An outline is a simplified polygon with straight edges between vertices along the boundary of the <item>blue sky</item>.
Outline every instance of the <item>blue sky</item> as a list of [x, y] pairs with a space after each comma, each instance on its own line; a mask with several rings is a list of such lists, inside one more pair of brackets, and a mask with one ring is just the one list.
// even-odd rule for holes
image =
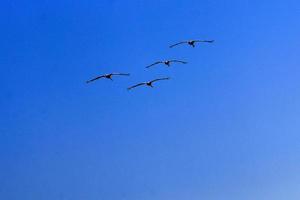
[[[300, 199], [300, 104], [299, 53], [300, 49], [299, 2], [290, 0], [284, 1], [220, 1], [197, 0], [149, 1], [136, 0], [128, 1], [110, 0], [70, 1], [45, 0], [13, 1], [3, 0], [0, 10], [1, 39], [0, 58], [0, 107], [0, 198], [7, 200], [50, 200], [57, 199], [68, 200], [95, 199], [122, 200], [179, 200], [184, 199], [231, 200]], [[89, 85], [84, 84], [86, 80], [96, 75], [116, 71], [132, 73], [130, 77], [121, 77], [112, 82], [108, 80], [101, 80]], [[172, 43], [191, 38], [217, 40], [214, 44], [205, 44], [192, 48], [182, 46], [175, 49], [167, 48]], [[169, 58], [188, 60], [189, 65], [175, 65], [170, 68], [159, 67], [147, 70], [143, 68], [154, 61]], [[129, 92], [125, 89], [133, 83], [170, 75], [171, 80], [155, 84], [155, 88], [139, 88]]]

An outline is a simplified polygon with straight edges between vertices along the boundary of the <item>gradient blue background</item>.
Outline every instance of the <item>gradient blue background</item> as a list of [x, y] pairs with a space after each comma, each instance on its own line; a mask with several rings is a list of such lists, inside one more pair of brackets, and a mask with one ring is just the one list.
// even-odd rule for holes
[[[21, 1], [3, 0], [0, 9], [0, 90], [0, 200], [100, 200], [180, 200], [184, 199], [195, 200], [254, 200], [300, 200], [300, 43], [299, 36], [300, 2], [295, 0], [280, 1], [262, 0], [203, 1], [195, 0], [143, 1], [99, 0], [79, 1], [37, 0]], [[158, 67], [146, 71], [144, 67], [154, 61], [167, 58], [177, 58], [189, 61], [189, 65], [176, 65], [171, 68]], [[215, 39], [216, 43], [199, 45], [195, 49], [183, 46], [173, 49], [167, 48], [172, 43], [190, 38], [201, 39]], [[87, 86], [84, 81], [99, 74], [118, 71], [130, 72], [133, 76], [116, 78], [114, 82], [103, 79]], [[139, 88], [130, 92], [125, 90], [129, 85], [161, 76], [171, 76], [171, 80], [155, 84], [155, 88]]]

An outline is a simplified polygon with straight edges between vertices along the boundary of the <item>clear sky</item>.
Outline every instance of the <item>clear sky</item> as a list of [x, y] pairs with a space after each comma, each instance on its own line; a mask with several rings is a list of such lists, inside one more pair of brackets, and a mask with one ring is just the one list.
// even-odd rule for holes
[[[149, 1], [93, 0], [85, 1], [63, 0], [31, 0], [25, 1], [3, 0], [0, 7], [0, 91], [0, 200], [149, 200], [284, 200], [300, 200], [300, 194], [300, 39], [300, 2], [295, 0], [278, 1], [264, 0], [201, 0], [153, 0]], [[187, 46], [169, 49], [169, 44], [186, 39], [215, 39], [215, 43], [200, 45], [193, 49]], [[185, 59], [189, 65], [175, 65], [169, 68], [160, 66], [146, 71], [145, 66], [157, 60], [170, 58]], [[131, 73], [131, 77], [118, 77], [114, 81], [100, 80], [89, 85], [85, 84], [86, 80], [101, 73], [120, 72]], [[169, 75], [171, 80], [157, 83], [154, 88], [138, 88], [129, 92], [125, 89], [132, 84]]]

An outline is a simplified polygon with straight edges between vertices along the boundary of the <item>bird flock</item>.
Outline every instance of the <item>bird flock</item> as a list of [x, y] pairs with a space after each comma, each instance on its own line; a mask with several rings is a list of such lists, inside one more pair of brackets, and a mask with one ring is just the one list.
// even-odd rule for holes
[[[169, 48], [171, 48], [175, 47], [179, 45], [183, 45], [185, 44], [190, 46], [194, 48], [196, 45], [196, 43], [212, 43], [215, 41], [213, 40], [186, 40], [188, 41], [183, 41], [170, 45]], [[165, 80], [169, 80], [171, 78], [169, 77], [164, 77], [162, 78], [158, 78], [148, 81], [139, 83], [131, 86], [126, 89], [129, 90], [130, 90], [140, 86], [147, 86], [152, 88], [153, 87], [152, 83]], [[90, 83], [102, 78], [105, 78], [110, 80], [113, 81], [112, 77], [113, 78], [115, 76], [130, 76], [130, 74], [128, 73], [108, 73], [110, 74], [106, 74], [98, 76], [87, 81], [86, 82], [86, 83]], [[172, 60], [168, 60], [160, 61], [155, 62], [145, 67], [148, 68], [153, 67], [158, 65], [161, 64], [167, 66], [167, 67], [172, 66], [170, 65], [174, 63], [183, 64], [187, 64], [187, 62], [185, 61], [173, 59]]]

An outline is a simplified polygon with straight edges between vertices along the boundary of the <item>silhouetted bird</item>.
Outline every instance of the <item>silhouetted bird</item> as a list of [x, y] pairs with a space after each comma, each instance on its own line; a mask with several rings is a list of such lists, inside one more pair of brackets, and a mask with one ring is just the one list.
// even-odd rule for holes
[[171, 45], [170, 48], [172, 48], [178, 45], [185, 44], [187, 44], [193, 47], [195, 47], [195, 43], [201, 43], [199, 42], [208, 43], [212, 43], [215, 41], [213, 40], [190, 40], [188, 41], [184, 41]]
[[124, 76], [128, 76], [131, 74], [127, 73], [109, 73], [111, 74], [107, 74], [99, 76], [90, 80], [86, 81], [86, 83], [89, 83], [101, 78], [105, 78], [108, 79], [113, 80], [112, 77], [113, 76], [117, 75]]
[[146, 67], [147, 68], [151, 67], [158, 64], [164, 64], [169, 67], [171, 64], [171, 63], [175, 63], [175, 62], [183, 64], [187, 64], [187, 62], [179, 60], [168, 60], [164, 61], [158, 61]]
[[128, 88], [126, 89], [130, 90], [136, 87], [144, 85], [151, 87], [153, 87], [152, 83], [163, 80], [168, 80], [171, 78], [167, 77], [165, 78], [160, 78], [152, 80], [148, 82], [143, 82], [135, 85]]

